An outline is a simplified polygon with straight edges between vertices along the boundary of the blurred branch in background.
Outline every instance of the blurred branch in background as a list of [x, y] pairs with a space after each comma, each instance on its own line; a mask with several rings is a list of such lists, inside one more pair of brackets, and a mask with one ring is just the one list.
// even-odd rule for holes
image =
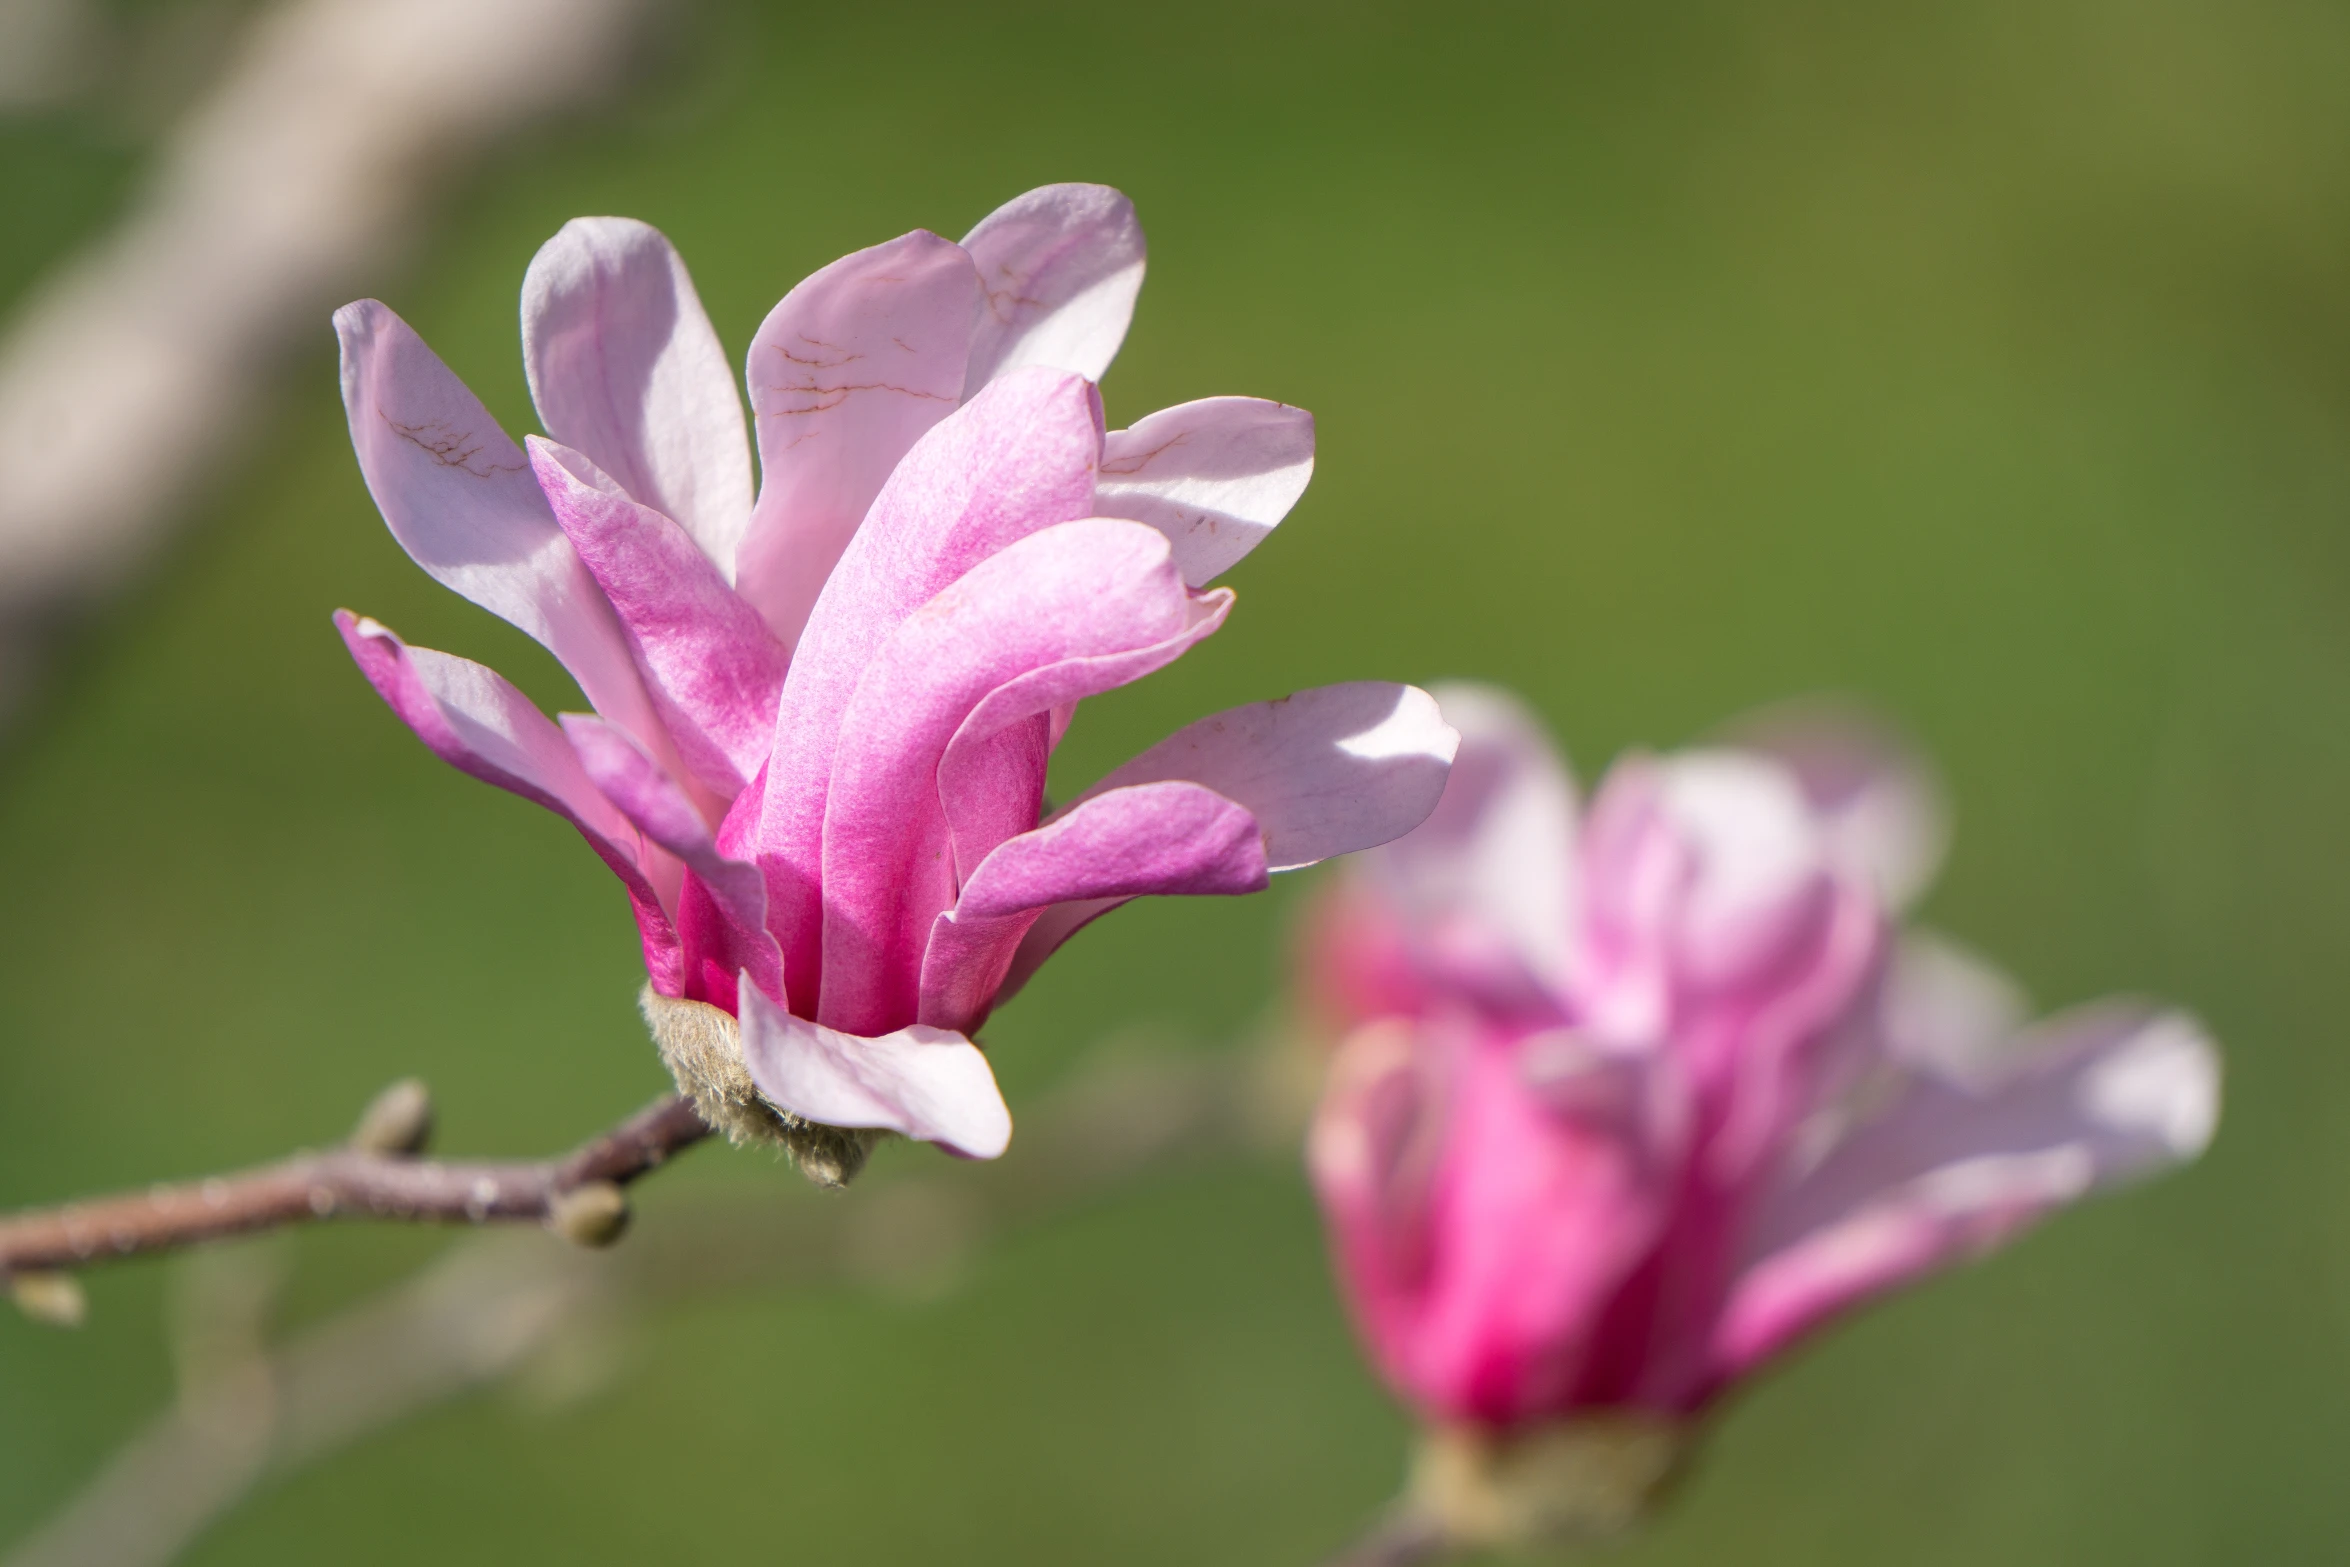
[[846, 1283], [886, 1288], [932, 1288], [982, 1239], [1187, 1158], [1286, 1139], [1296, 1128], [1287, 1092], [1268, 1093], [1261, 1061], [1245, 1052], [1202, 1057], [1122, 1051], [1106, 1048], [1055, 1096], [1024, 1117], [1014, 1155], [997, 1165], [936, 1164], [838, 1196], [756, 1189], [694, 1195], [614, 1252], [585, 1252], [540, 1234], [504, 1232], [463, 1240], [407, 1281], [272, 1345], [264, 1325], [282, 1270], [277, 1252], [249, 1247], [195, 1253], [184, 1262], [173, 1311], [179, 1400], [117, 1451], [86, 1488], [7, 1558], [5, 1567], [155, 1567], [173, 1560], [247, 1495], [379, 1430], [474, 1390], [516, 1378], [548, 1398], [587, 1391], [633, 1317], [728, 1289]]
[[[292, 0], [258, 9], [231, 44], [218, 74], [161, 142], [143, 188], [114, 230], [32, 290], [0, 340], [0, 702], [20, 693], [44, 628], [125, 578], [243, 433], [272, 368], [291, 346], [322, 338], [329, 310], [370, 290], [412, 249], [419, 217], [458, 167], [502, 136], [548, 112], [587, 100], [619, 79], [648, 0]], [[69, 0], [0, 0], [0, 107], [33, 108], [78, 91], [103, 54], [105, 26], [94, 7]]]
[[103, 20], [89, 0], [0, 0], [0, 111], [43, 110], [72, 100], [90, 83], [106, 41]]

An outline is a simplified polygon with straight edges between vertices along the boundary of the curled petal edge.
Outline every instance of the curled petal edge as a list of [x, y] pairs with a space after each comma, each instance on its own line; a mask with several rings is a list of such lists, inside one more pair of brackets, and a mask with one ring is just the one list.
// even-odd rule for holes
[[968, 1158], [991, 1159], [1003, 1154], [1011, 1136], [1011, 1118], [983, 1053], [967, 1036], [919, 1024], [874, 1038], [847, 1034], [793, 1015], [765, 997], [745, 974], [740, 983], [740, 1025], [745, 1064], [761, 1094], [782, 1109], [821, 1125], [894, 1131]]
[[[1358, 682], [1306, 690], [1274, 701], [1242, 705], [1197, 721], [1115, 769], [1056, 815], [1055, 822], [1116, 790], [1163, 781], [1191, 782], [1223, 796], [1253, 815], [1263, 833], [1267, 871], [1277, 873], [1388, 842], [1418, 826], [1436, 808], [1461, 740], [1429, 694], [1414, 687], [1381, 682]], [[999, 1003], [1016, 993], [1054, 951], [1087, 924], [1129, 900], [1125, 895], [1060, 900], [1044, 909], [1028, 927], [994, 999]]]

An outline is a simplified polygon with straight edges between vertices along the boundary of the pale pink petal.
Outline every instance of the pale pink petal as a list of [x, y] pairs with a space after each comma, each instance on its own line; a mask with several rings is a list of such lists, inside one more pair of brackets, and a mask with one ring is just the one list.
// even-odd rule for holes
[[1737, 1286], [1715, 1344], [1723, 1375], [1735, 1375], [1852, 1304], [1935, 1268], [1984, 1251], [2052, 1209], [2102, 1187], [2143, 1177], [2198, 1155], [2210, 1140], [2218, 1111], [2219, 1067], [2216, 1049], [2198, 1024], [2184, 1014], [2128, 1003], [2106, 1003], [2052, 1019], [2018, 1041], [2006, 1080], [1994, 1085], [1964, 1085], [1919, 1074], [1885, 1114], [1854, 1132], [1764, 1210], [1750, 1250], [1757, 1258]]
[[1268, 884], [1263, 836], [1254, 817], [1241, 806], [1198, 784], [1171, 781], [1137, 785], [1093, 797], [1044, 826], [995, 847], [962, 888], [955, 907], [936, 916], [921, 967], [919, 1017], [924, 1023], [970, 1032], [983, 1023], [1021, 939], [1043, 908], [1073, 900], [1124, 899], [1143, 894], [1230, 895], [1260, 891]]
[[807, 1120], [837, 1127], [881, 1128], [940, 1145], [969, 1158], [995, 1158], [1005, 1150], [1011, 1133], [1011, 1119], [983, 1054], [961, 1034], [917, 1024], [876, 1038], [845, 1034], [795, 1016], [766, 998], [753, 983], [741, 985], [741, 1038], [747, 1068], [760, 1093], [777, 1106]]
[[1121, 346], [1143, 278], [1147, 248], [1130, 200], [1116, 190], [1100, 185], [1060, 184], [1033, 189], [998, 208], [964, 237], [963, 246], [976, 264], [985, 290], [985, 309], [974, 332], [963, 395], [969, 397], [994, 378], [1025, 366], [1045, 366], [1099, 381]]
[[1710, 1179], [1743, 1184], [1808, 1121], [1837, 1050], [1838, 1025], [1869, 990], [1887, 934], [1874, 893], [1831, 861], [1802, 793], [1785, 769], [1754, 752], [1694, 751], [1663, 759], [1634, 755], [1612, 768], [1593, 799], [1582, 842], [1580, 912], [1573, 990], [1577, 1023], [1619, 1051], [1670, 1054], [1716, 1128], [1705, 1154]]
[[524, 456], [478, 401], [408, 326], [384, 305], [367, 299], [344, 307], [334, 316], [343, 354], [342, 383], [352, 439], [364, 478], [392, 532], [408, 554], [436, 580], [522, 629], [549, 648], [571, 673], [594, 708], [655, 748], [667, 744], [616, 616], [552, 514]]
[[1790, 772], [1758, 753], [1719, 750], [1686, 752], [1664, 759], [1633, 755], [1611, 769], [1594, 798], [1583, 845], [1576, 992], [1591, 1025], [1619, 1041], [1654, 1038], [1692, 993], [1740, 1001], [1767, 999], [1777, 975], [1819, 941], [1847, 884], [1864, 899], [1858, 883], [1839, 883], [1817, 822]]
[[1187, 584], [1200, 587], [1232, 567], [1278, 525], [1305, 490], [1314, 469], [1314, 420], [1305, 410], [1255, 398], [1219, 397], [1183, 404], [1148, 415], [1131, 428], [1106, 435], [1095, 508], [1102, 514], [1144, 521], [1167, 535]]
[[582, 766], [599, 791], [649, 840], [681, 861], [686, 872], [678, 900], [678, 926], [687, 996], [733, 1008], [736, 977], [746, 971], [769, 996], [784, 995], [780, 952], [765, 927], [765, 886], [756, 865], [723, 856], [697, 806], [642, 748], [616, 727], [587, 715], [563, 714], [559, 722]]
[[1893, 954], [1880, 1003], [1881, 1050], [1893, 1063], [1951, 1082], [1989, 1091], [2016, 1069], [2018, 1052], [2032, 1047], [2038, 1036], [2028, 1029], [2029, 1002], [2012, 980], [1984, 959], [1946, 937], [1927, 931], [1906, 934]]
[[1785, 771], [1737, 752], [1688, 750], [1662, 763], [1661, 814], [1691, 851], [1691, 876], [1678, 911], [1677, 955], [1687, 976], [1703, 985], [1728, 985], [1758, 970], [1784, 949], [1792, 929], [1808, 922], [1826, 861], [1826, 846], [1801, 794]]
[[1671, 1048], [1699, 1096], [1726, 1103], [1727, 1113], [1707, 1149], [1708, 1174], [1731, 1184], [1747, 1184], [1772, 1166], [1809, 1118], [1824, 1087], [1840, 1064], [1839, 1034], [1867, 995], [1890, 933], [1872, 893], [1850, 881], [1831, 880], [1815, 919], [1791, 927], [1778, 967], [1749, 977], [1750, 983], [1698, 996], [1683, 996]]
[[[1250, 810], [1264, 832], [1268, 868], [1278, 873], [1386, 842], [1416, 828], [1440, 799], [1458, 740], [1429, 695], [1413, 687], [1383, 682], [1356, 682], [1307, 690], [1270, 702], [1245, 705], [1197, 721], [1119, 767], [1081, 795], [1063, 812], [1112, 790], [1162, 779], [1182, 779], [1202, 784]], [[1067, 938], [1126, 899], [1088, 896], [1049, 908], [1032, 923], [1004, 977], [999, 999], [1008, 999]]]
[[526, 443], [534, 470], [559, 523], [630, 634], [632, 653], [682, 760], [720, 801], [733, 799], [767, 758], [788, 655], [755, 611], [735, 593], [678, 524], [634, 499], [582, 454], [534, 436]]
[[835, 261], [797, 286], [769, 314], [753, 341], [746, 368], [763, 479], [732, 580], [787, 645], [796, 643], [826, 578], [900, 459], [961, 401], [972, 328], [980, 310], [980, 287], [971, 260], [962, 249], [924, 230]]
[[1516, 991], [1531, 982], [1556, 997], [1570, 978], [1575, 918], [1577, 805], [1573, 780], [1535, 717], [1510, 695], [1486, 685], [1448, 684], [1435, 693], [1444, 719], [1457, 728], [1461, 739], [1439, 802], [1421, 825], [1363, 862], [1365, 870], [1411, 930], [1428, 964], [1482, 990]]
[[334, 623], [362, 672], [392, 709], [437, 756], [467, 774], [542, 805], [570, 822], [625, 884], [638, 922], [649, 974], [664, 993], [677, 994], [680, 956], [671, 914], [676, 908], [682, 870], [675, 856], [645, 839], [596, 786], [560, 729], [507, 681], [482, 665], [432, 650], [408, 647], [383, 625], [341, 609]]
[[[858, 1033], [879, 1033], [915, 1016], [920, 958], [935, 916], [954, 903], [958, 836], [973, 866], [995, 843], [972, 835], [994, 828], [997, 841], [1035, 825], [1041, 803], [1044, 759], [1040, 735], [1012, 734], [1023, 767], [949, 766], [951, 747], [972, 751], [1030, 718], [1040, 727], [1051, 705], [1131, 679], [1172, 658], [1221, 616], [1203, 619], [1173, 568], [1165, 538], [1144, 526], [1112, 518], [1064, 523], [1016, 542], [978, 565], [905, 622], [869, 667], [842, 721], [823, 831], [822, 890], [824, 918], [819, 1019]], [[972, 776], [981, 777], [999, 798], [968, 800]]]
[[1205, 785], [1251, 810], [1265, 832], [1269, 867], [1278, 873], [1386, 842], [1418, 827], [1440, 801], [1460, 738], [1429, 693], [1408, 685], [1366, 680], [1310, 689], [1276, 700], [1233, 708], [1195, 722], [1117, 768], [1078, 798], [1159, 779], [1184, 779]]
[[[873, 656], [905, 618], [996, 551], [1043, 528], [1089, 515], [1100, 439], [1099, 406], [1091, 385], [1073, 376], [1031, 369], [1005, 377], [922, 438], [897, 469], [837, 567], [809, 620], [789, 673], [756, 824], [743, 833], [768, 876], [771, 925], [784, 945], [787, 973], [814, 978], [821, 962], [822, 828], [841, 716]], [[813, 995], [793, 998], [803, 1010], [813, 1008]]]
[[2014, 1071], [2016, 1050], [2028, 1041], [2028, 1001], [2005, 974], [1952, 940], [1930, 932], [1905, 932], [1894, 943], [1872, 997], [1865, 997], [1821, 1041], [1811, 1057], [1811, 1109], [1789, 1145], [1782, 1183], [1811, 1168], [1857, 1126], [1884, 1111], [1889, 1080], [1902, 1081], [1913, 1071], [1988, 1092]]
[[1776, 705], [1743, 718], [1727, 732], [1728, 744], [1772, 755], [1793, 772], [1822, 822], [1832, 851], [1851, 871], [1866, 876], [1890, 909], [1907, 907], [1931, 884], [1949, 843], [1948, 812], [1940, 780], [1921, 752], [1888, 722], [1856, 706], [1822, 698]]
[[681, 524], [710, 561], [731, 581], [736, 550], [751, 513], [751, 477], [741, 404], [728, 362], [679, 255], [659, 231], [630, 218], [574, 218], [538, 251], [526, 275], [521, 299], [524, 358], [530, 389], [544, 428], [555, 440], [582, 453], [635, 499]]

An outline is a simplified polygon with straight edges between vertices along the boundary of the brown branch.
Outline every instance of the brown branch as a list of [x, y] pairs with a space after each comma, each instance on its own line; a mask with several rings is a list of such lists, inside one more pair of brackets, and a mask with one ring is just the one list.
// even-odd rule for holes
[[[862, 1184], [853, 1203], [817, 1199], [795, 1183], [673, 1195], [660, 1224], [623, 1249], [594, 1254], [511, 1231], [467, 1237], [411, 1278], [273, 1346], [260, 1343], [257, 1327], [207, 1335], [233, 1341], [252, 1333], [243, 1357], [213, 1355], [184, 1371], [180, 1399], [126, 1443], [76, 1497], [7, 1554], [4, 1567], [164, 1567], [249, 1495], [400, 1421], [482, 1387], [528, 1374], [664, 1308], [731, 1290], [848, 1282], [884, 1289], [932, 1289], [983, 1241], [1192, 1159], [1286, 1140], [1294, 1128], [1265, 1124], [1255, 1063], [1243, 1057], [1179, 1057], [1110, 1050], [1026, 1115], [1013, 1151], [998, 1165], [921, 1161]], [[255, 1311], [253, 1300], [228, 1290], [230, 1313]], [[233, 1264], [235, 1252], [188, 1260]]]
[[[0, 1217], [0, 1276], [59, 1270], [287, 1225], [339, 1217], [477, 1224], [502, 1221], [557, 1222], [564, 1218], [563, 1201], [577, 1193], [599, 1195], [644, 1175], [711, 1133], [687, 1101], [670, 1094], [558, 1160], [447, 1163], [355, 1146], [308, 1154], [238, 1173]], [[615, 1235], [625, 1210], [607, 1198], [586, 1228], [566, 1226], [576, 1239], [603, 1240]]]

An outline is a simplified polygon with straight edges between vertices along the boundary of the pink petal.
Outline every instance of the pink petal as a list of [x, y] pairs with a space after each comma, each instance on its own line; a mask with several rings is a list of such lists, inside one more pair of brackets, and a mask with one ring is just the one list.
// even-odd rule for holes
[[1769, 754], [1792, 771], [1823, 823], [1833, 853], [1854, 872], [1866, 876], [1890, 909], [1904, 908], [1925, 891], [1939, 867], [1949, 841], [1948, 812], [1940, 780], [1921, 752], [1890, 724], [1863, 709], [1833, 701], [1812, 699], [1772, 706], [1738, 721], [1726, 735], [1732, 745]]
[[746, 369], [762, 470], [760, 492], [733, 581], [787, 645], [796, 643], [827, 577], [900, 459], [961, 401], [972, 327], [981, 307], [978, 277], [964, 250], [924, 230], [835, 261], [797, 286], [771, 311], [753, 341]]
[[750, 516], [751, 482], [741, 407], [729, 364], [679, 255], [660, 232], [631, 218], [595, 217], [572, 220], [538, 251], [526, 275], [522, 297], [524, 359], [532, 395], [548, 435], [583, 454], [635, 499], [681, 524], [705, 555], [731, 580], [737, 545]]
[[1835, 1060], [1840, 1027], [1873, 983], [1888, 930], [1874, 893], [1832, 860], [1802, 792], [1786, 769], [1753, 752], [1693, 751], [1665, 759], [1631, 756], [1610, 770], [1593, 800], [1582, 842], [1579, 934], [1572, 988], [1578, 1023], [1618, 1052], [1671, 1055], [1712, 1130], [1704, 1154], [1709, 1180], [1737, 1186], [1768, 1166], [1816, 1105], [1821, 1082]]
[[1144, 521], [1169, 536], [1185, 581], [1196, 588], [1216, 578], [1250, 552], [1286, 515], [1310, 482], [1314, 459], [1314, 420], [1307, 411], [1260, 399], [1218, 396], [1151, 413], [1128, 430], [1110, 432], [1105, 439], [1096, 506], [1102, 514]]
[[657, 748], [668, 744], [637, 671], [619, 621], [554, 518], [525, 457], [473, 396], [408, 326], [384, 305], [368, 299], [343, 307], [334, 317], [343, 353], [342, 382], [352, 439], [366, 482], [394, 535], [412, 558], [438, 581], [524, 630], [551, 650], [570, 672], [594, 709]]
[[1036, 825], [1050, 752], [1052, 720], [1085, 698], [1134, 681], [1170, 663], [1190, 647], [1220, 629], [1235, 599], [1229, 589], [1185, 595], [1177, 621], [1158, 639], [1054, 661], [1018, 675], [988, 693], [961, 723], [939, 763], [936, 790], [952, 834], [954, 874], [965, 878], [1001, 842]]
[[1198, 784], [1170, 781], [1113, 790], [1062, 813], [1051, 824], [1010, 839], [989, 853], [963, 887], [954, 908], [936, 916], [921, 967], [919, 1017], [928, 1024], [970, 1032], [984, 1021], [1022, 936], [1045, 907], [1071, 900], [1123, 900], [1142, 894], [1229, 895], [1261, 891], [1267, 884], [1263, 837], [1254, 816], [1235, 803]]
[[644, 843], [632, 825], [594, 784], [561, 731], [507, 681], [482, 665], [431, 650], [409, 648], [381, 624], [339, 609], [334, 621], [357, 665], [386, 702], [434, 753], [463, 772], [541, 805], [570, 822], [626, 886], [640, 931], [649, 974], [664, 993], [675, 994], [679, 969], [677, 938], [668, 911], [675, 908], [682, 873], [678, 861], [660, 847]]
[[1511, 1040], [1387, 1021], [1357, 1031], [1341, 1047], [1311, 1136], [1308, 1162], [1331, 1228], [1349, 1303], [1385, 1374], [1425, 1412], [1450, 1420], [1509, 1425], [1558, 1411], [1584, 1377], [1604, 1312], [1667, 1218], [1667, 1180], [1612, 1123], [1590, 1124], [1525, 1088]]
[[1459, 1083], [1459, 1052], [1403, 1020], [1388, 1020], [1349, 1032], [1332, 1054], [1307, 1142], [1307, 1167], [1326, 1219], [1345, 1299], [1381, 1370], [1414, 1399], [1434, 1391], [1416, 1385], [1413, 1346], [1422, 1300], [1433, 1284], [1435, 1196], [1438, 1171], [1450, 1138], [1447, 1123]]
[[677, 903], [685, 996], [734, 1008], [736, 976], [746, 972], [769, 996], [783, 996], [782, 956], [765, 927], [765, 886], [756, 865], [723, 856], [696, 805], [642, 748], [617, 728], [587, 715], [563, 714], [560, 725], [582, 767], [599, 791], [648, 839], [683, 863], [686, 873]]
[[1536, 718], [1513, 697], [1494, 688], [1456, 683], [1438, 689], [1437, 702], [1462, 739], [1440, 801], [1421, 825], [1362, 862], [1365, 873], [1412, 932], [1424, 963], [1485, 994], [1517, 996], [1530, 985], [1555, 997], [1563, 993], [1570, 976], [1575, 921], [1577, 808], [1573, 781]]
[[1834, 1147], [1820, 1164], [1772, 1201], [1759, 1220], [1752, 1250], [1759, 1256], [1738, 1284], [1715, 1341], [1723, 1376], [1736, 1375], [1862, 1299], [2000, 1243], [2047, 1212], [2095, 1189], [2137, 1179], [2198, 1155], [2211, 1139], [2218, 1111], [2219, 1067], [2216, 1049], [2197, 1023], [2182, 1013], [2108, 1002], [2054, 1019], [2017, 1040], [2013, 1066], [2001, 1084], [1970, 1086], [1918, 1075], [1890, 1110]]
[[[844, 555], [810, 618], [788, 675], [757, 824], [747, 834], [769, 879], [770, 925], [784, 944], [786, 972], [815, 979], [821, 962], [822, 831], [840, 719], [869, 662], [903, 620], [987, 557], [1042, 528], [1089, 515], [1100, 436], [1098, 403], [1090, 384], [1076, 377], [1031, 369], [1003, 378], [921, 439], [895, 472]], [[812, 995], [794, 999], [804, 1011], [815, 1004]]]
[[839, 1127], [879, 1127], [938, 1144], [966, 1157], [989, 1159], [1002, 1154], [1010, 1139], [1011, 1119], [982, 1052], [961, 1034], [919, 1025], [871, 1038], [842, 1033], [790, 1014], [747, 983], [741, 985], [741, 1036], [746, 1065], [761, 1094], [780, 1107], [807, 1120]]
[[1419, 826], [1442, 797], [1459, 740], [1429, 693], [1405, 684], [1365, 681], [1314, 688], [1275, 700], [1233, 708], [1195, 722], [1122, 765], [1079, 797], [1162, 778], [1199, 782], [1250, 809], [1265, 831], [1269, 867], [1278, 873], [1389, 841]]
[[1095, 920], [1132, 900], [1121, 895], [1059, 902], [1040, 912], [1025, 933], [1003, 978], [996, 985], [994, 1003], [999, 1006], [1018, 992], [1065, 942]]
[[1884, 1110], [1889, 1083], [1919, 1073], [1987, 1093], [2012, 1075], [2030, 1014], [2027, 999], [2007, 976], [1979, 956], [1936, 932], [1906, 931], [1893, 942], [1874, 990], [1808, 1050], [1804, 1068], [1811, 1081], [1795, 1090], [1810, 1104], [1783, 1157], [1791, 1170], [1808, 1170], [1859, 1121]]
[[[1859, 883], [1838, 879], [1820, 828], [1791, 773], [1757, 753], [1716, 750], [1683, 752], [1667, 759], [1630, 756], [1611, 769], [1594, 798], [1584, 839], [1576, 995], [1591, 1027], [1626, 1046], [1657, 1039], [1669, 1025], [1689, 1045], [1679, 1015], [1708, 996], [1738, 1007], [1770, 1004], [1784, 973], [1803, 970], [1847, 893], [1875, 904]], [[1718, 1029], [1719, 1049], [1699, 1070], [1718, 1077], [1747, 1052]]]
[[1012, 733], [1012, 756], [989, 741], [1064, 702], [1132, 679], [1168, 661], [1220, 621], [1224, 597], [1200, 616], [1174, 569], [1164, 537], [1141, 525], [1109, 518], [1068, 522], [1018, 541], [978, 565], [908, 620], [869, 666], [842, 721], [823, 831], [823, 965], [818, 1018], [858, 1033], [879, 1033], [915, 1016], [920, 959], [934, 918], [954, 902], [957, 861], [973, 865], [1002, 839], [1036, 825], [1045, 761], [1041, 734]]
[[720, 801], [731, 800], [765, 761], [789, 656], [756, 613], [728, 584], [677, 523], [633, 499], [582, 454], [534, 436], [528, 442], [530, 460], [559, 523], [623, 623], [653, 700], [684, 761]]
[[1135, 785], [1093, 798], [1043, 826], [998, 846], [968, 881], [948, 918], [960, 920], [994, 918], [1030, 911], [1063, 900], [1153, 892], [1188, 895], [1229, 895], [1261, 891], [1269, 884], [1262, 832], [1247, 809], [1203, 786], [1182, 780]]
[[1701, 984], [1729, 984], [1759, 968], [1784, 947], [1790, 929], [1807, 922], [1826, 861], [1826, 846], [1802, 796], [1785, 771], [1734, 752], [1687, 751], [1663, 762], [1660, 806], [1664, 820], [1691, 852], [1691, 874], [1678, 915], [1678, 955], [1689, 976]]
[[963, 396], [971, 397], [990, 381], [1021, 367], [1042, 365], [1099, 381], [1122, 343], [1143, 278], [1147, 249], [1130, 201], [1116, 190], [1100, 185], [1062, 184], [1036, 188], [1010, 201], [980, 222], [963, 241], [984, 282], [986, 307], [973, 334]]
[[[1441, 797], [1459, 736], [1444, 722], [1433, 698], [1417, 688], [1381, 682], [1356, 682], [1308, 690], [1270, 702], [1246, 705], [1199, 720], [1119, 767], [1078, 798], [1068, 809], [1113, 790], [1168, 778], [1199, 783], [1250, 810], [1264, 834], [1268, 867], [1277, 873], [1385, 842], [1417, 827]], [[1067, 938], [1126, 899], [1090, 897], [1047, 909], [1029, 928], [997, 997], [1007, 1000]]]
[[1881, 1029], [1853, 1031], [1899, 1066], [1987, 1092], [2016, 1070], [2018, 1048], [2026, 1048], [2036, 1036], [2027, 1030], [2029, 1003], [2012, 980], [1988, 962], [1945, 936], [1927, 932], [1906, 933], [1893, 955], [1880, 1003]]

